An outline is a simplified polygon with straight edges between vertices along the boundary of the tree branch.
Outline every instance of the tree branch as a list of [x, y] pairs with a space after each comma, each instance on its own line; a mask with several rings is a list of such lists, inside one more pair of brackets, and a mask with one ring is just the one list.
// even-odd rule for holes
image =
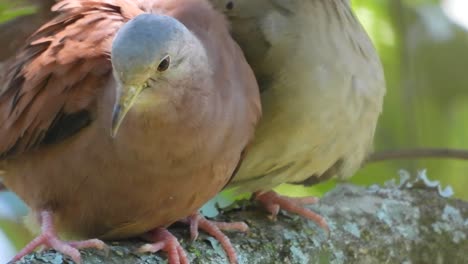
[[414, 159], [437, 158], [444, 158], [453, 159], [468, 160], [468, 150], [459, 149], [439, 148], [417, 148], [413, 149], [389, 150], [371, 154], [367, 161], [368, 162], [378, 162], [390, 160], [395, 159]]
[[[326, 195], [318, 205], [311, 207], [327, 218], [332, 235], [328, 239], [324, 232], [314, 224], [307, 221], [300, 217], [284, 214], [279, 216], [276, 222], [269, 220], [263, 211], [246, 201], [237, 204], [237, 207], [220, 216], [220, 220], [235, 221], [246, 220], [250, 227], [250, 232], [246, 234], [233, 233], [229, 235], [238, 252], [240, 263], [258, 264], [263, 263], [435, 263], [464, 263], [468, 257], [468, 202], [444, 198], [434, 189], [422, 188], [413, 183], [408, 185], [364, 188], [350, 185], [342, 185]], [[83, 252], [84, 263], [164, 263], [165, 257], [156, 255], [140, 255], [132, 252], [143, 242], [118, 242], [110, 243], [111, 249], [107, 257], [103, 252], [91, 250]], [[194, 243], [186, 242], [189, 235], [186, 227], [171, 229], [182, 241], [189, 254], [192, 263], [227, 263], [223, 250], [215, 240], [203, 235]], [[20, 263], [62, 263], [63, 257], [51, 251], [26, 256]], [[409, 190], [404, 186], [413, 186]], [[240, 211], [239, 206], [246, 209]]]

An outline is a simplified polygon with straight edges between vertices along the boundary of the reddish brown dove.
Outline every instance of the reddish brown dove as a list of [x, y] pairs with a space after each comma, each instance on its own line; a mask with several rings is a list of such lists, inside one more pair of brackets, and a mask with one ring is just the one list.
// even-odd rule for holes
[[280, 208], [302, 214], [327, 229], [326, 222], [319, 216], [301, 205], [317, 201], [314, 197], [295, 199], [281, 196], [270, 190], [283, 183], [311, 185], [332, 177], [345, 178], [354, 174], [366, 157], [371, 148], [378, 118], [381, 113], [385, 91], [385, 82], [381, 62], [368, 36], [353, 13], [348, 0], [211, 0], [217, 9], [224, 11], [232, 25], [232, 34], [243, 50], [256, 75], [261, 91], [263, 115], [256, 132], [256, 136], [238, 172], [229, 185], [239, 190], [256, 192], [256, 198], [275, 216]]
[[156, 244], [144, 246], [141, 251], [167, 250], [170, 264], [189, 262], [176, 239], [164, 228], [176, 221], [191, 215], [226, 185], [239, 163], [243, 152], [253, 135], [255, 125], [260, 115], [259, 90], [255, 78], [240, 49], [230, 36], [226, 19], [205, 0], [62, 0], [52, 8], [59, 14], [32, 35], [9, 69], [8, 78], [0, 95], [0, 155], [5, 185], [20, 196], [32, 209], [32, 216], [41, 225], [42, 233], [16, 256], [16, 260], [43, 244], [70, 256], [76, 262], [80, 261], [79, 248], [91, 247], [104, 248], [104, 243], [96, 239], [73, 242], [59, 240], [58, 233], [80, 238], [122, 239], [150, 232]]

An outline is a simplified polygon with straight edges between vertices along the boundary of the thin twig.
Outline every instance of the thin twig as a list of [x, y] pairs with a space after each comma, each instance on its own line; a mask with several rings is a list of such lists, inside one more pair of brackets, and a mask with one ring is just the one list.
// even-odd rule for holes
[[374, 162], [378, 162], [390, 160], [401, 159], [413, 159], [442, 158], [451, 159], [468, 160], [468, 150], [458, 149], [434, 148], [417, 148], [413, 149], [391, 150], [374, 153], [367, 159], [367, 163]]

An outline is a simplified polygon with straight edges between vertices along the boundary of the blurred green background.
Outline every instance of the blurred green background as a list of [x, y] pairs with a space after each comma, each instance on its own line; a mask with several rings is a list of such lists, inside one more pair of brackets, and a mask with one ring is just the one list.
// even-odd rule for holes
[[[385, 68], [388, 90], [385, 100], [384, 111], [379, 123], [375, 144], [375, 151], [422, 147], [468, 148], [468, 122], [464, 121], [468, 119], [468, 0], [351, 0], [353, 8], [377, 47]], [[465, 189], [468, 184], [468, 162], [452, 160], [410, 160], [390, 161], [368, 164], [350, 180], [354, 183], [364, 185], [382, 183], [392, 178], [397, 178], [399, 169], [405, 169], [415, 175], [418, 170], [427, 169], [428, 178], [440, 181], [443, 186], [451, 184], [457, 198], [468, 200], [468, 193]], [[12, 194], [4, 193], [0, 195], [0, 263], [6, 262], [14, 250], [21, 247], [30, 240], [30, 236], [20, 223], [20, 217], [26, 213], [26, 208], [17, 201]], [[37, 12], [34, 4], [40, 2], [32, 0], [14, 1], [0, 0], [0, 22], [15, 26], [14, 17]], [[280, 192], [295, 196], [312, 195], [321, 196], [333, 187], [336, 182], [329, 182], [309, 188], [282, 186], [278, 188]]]

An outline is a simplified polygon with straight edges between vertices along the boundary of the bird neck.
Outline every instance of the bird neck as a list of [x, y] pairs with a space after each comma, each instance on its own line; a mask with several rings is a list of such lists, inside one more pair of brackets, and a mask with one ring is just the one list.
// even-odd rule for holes
[[[166, 159], [173, 160], [184, 161], [184, 164], [190, 160], [191, 165], [187, 165], [187, 170], [191, 166], [201, 166], [207, 162], [206, 158], [193, 156], [194, 153], [200, 152], [201, 149], [211, 149], [211, 146], [200, 145], [201, 142], [208, 142], [217, 132], [213, 127], [212, 122], [216, 124], [216, 120], [212, 120], [212, 111], [203, 101], [193, 100], [189, 94], [186, 98], [177, 103], [172, 102], [162, 105], [145, 108], [134, 108], [128, 113], [124, 122], [119, 130], [115, 143], [113, 143], [117, 152], [123, 155], [135, 157], [138, 159], [146, 159], [149, 157], [161, 156]], [[142, 145], [147, 146], [142, 149]]]

